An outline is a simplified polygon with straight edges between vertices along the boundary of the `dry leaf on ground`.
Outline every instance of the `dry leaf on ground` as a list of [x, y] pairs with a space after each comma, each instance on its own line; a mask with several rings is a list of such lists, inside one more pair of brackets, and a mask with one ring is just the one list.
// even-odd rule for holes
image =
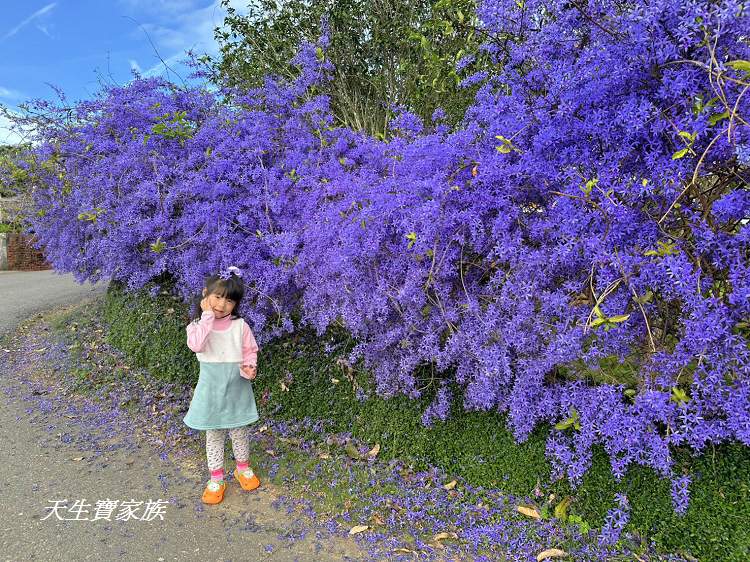
[[559, 549], [554, 548], [548, 549], [543, 551], [538, 554], [536, 558], [537, 562], [541, 562], [548, 559], [561, 558], [568, 556], [566, 552]]
[[517, 511], [522, 514], [526, 516], [531, 517], [535, 519], [540, 519], [540, 515], [536, 508], [527, 506], [517, 506]]

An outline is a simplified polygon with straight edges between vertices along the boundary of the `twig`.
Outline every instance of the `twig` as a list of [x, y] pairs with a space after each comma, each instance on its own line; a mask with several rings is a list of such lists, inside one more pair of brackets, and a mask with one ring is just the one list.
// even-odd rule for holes
[[708, 152], [716, 141], [729, 129], [727, 127], [714, 137], [704, 151], [699, 160], [694, 171], [692, 178], [686, 185], [685, 187], [675, 199], [661, 218], [657, 222], [657, 224], [661, 224], [672, 209], [677, 204], [680, 199], [687, 191], [691, 187], [696, 184], [698, 177], [698, 173], [703, 162]]
[[618, 287], [622, 280], [621, 277], [610, 284], [605, 290], [600, 297], [597, 298], [595, 293], [593, 289], [593, 280], [591, 286], [592, 294], [595, 299], [595, 305], [590, 312], [584, 327], [584, 334], [587, 333], [589, 327], [591, 323], [591, 319], [594, 313], [594, 309], [602, 303], [606, 297]]
[[177, 78], [181, 81], [183, 86], [187, 86], [184, 80], [174, 69], [170, 67], [162, 57], [159, 52], [147, 31], [143, 27], [139, 22], [130, 16], [121, 16], [123, 17], [132, 20], [141, 30], [145, 34], [155, 53], [157, 57], [161, 62], [165, 69], [174, 73]]
[[647, 316], [641, 302], [641, 300], [631, 283], [629, 283], [629, 278], [625, 271], [616, 248], [615, 249], [615, 254], [621, 273], [632, 293], [635, 301], [638, 305], [644, 318], [649, 339], [651, 344], [652, 350], [655, 354], [656, 348], [652, 334]]

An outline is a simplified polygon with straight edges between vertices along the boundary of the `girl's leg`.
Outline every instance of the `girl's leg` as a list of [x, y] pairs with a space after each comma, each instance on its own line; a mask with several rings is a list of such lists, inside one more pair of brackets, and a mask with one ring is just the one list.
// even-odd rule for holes
[[249, 426], [241, 426], [243, 427], [233, 428], [228, 431], [231, 439], [233, 451], [237, 465], [237, 470], [240, 472], [248, 468], [249, 454], [249, 438], [250, 430]]
[[211, 474], [211, 480], [219, 481], [223, 480], [224, 454], [224, 449], [227, 431], [224, 429], [216, 429], [212, 430], [206, 430], [206, 448], [208, 467]]

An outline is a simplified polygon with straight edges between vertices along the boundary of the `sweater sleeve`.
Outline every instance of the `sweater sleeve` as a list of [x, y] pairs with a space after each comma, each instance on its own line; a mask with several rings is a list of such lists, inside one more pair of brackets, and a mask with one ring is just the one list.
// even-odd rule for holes
[[257, 354], [259, 349], [249, 325], [243, 320], [242, 345], [243, 365], [257, 366]]
[[212, 331], [215, 317], [213, 311], [204, 311], [201, 316], [200, 321], [191, 322], [186, 328], [187, 334], [187, 344], [190, 349], [195, 352], [198, 353], [202, 351], [209, 333]]

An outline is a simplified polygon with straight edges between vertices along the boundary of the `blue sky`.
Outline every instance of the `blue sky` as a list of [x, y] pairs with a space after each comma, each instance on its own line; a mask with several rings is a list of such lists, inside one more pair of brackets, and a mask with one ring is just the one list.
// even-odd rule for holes
[[[218, 0], [7, 0], [2, 2], [3, 14], [0, 25], [0, 103], [13, 111], [21, 102], [34, 98], [56, 99], [56, 95], [49, 84], [62, 88], [69, 101], [91, 98], [100, 88], [102, 83], [126, 84], [132, 77], [131, 69], [135, 68], [144, 75], [168, 75], [159, 56], [184, 78], [190, 73], [178, 63], [188, 49], [215, 54], [219, 49], [213, 38], [213, 29], [222, 24], [225, 13]], [[9, 131], [7, 124], [0, 115], [0, 144], [18, 142], [18, 137]], [[241, 13], [248, 0], [236, 0], [231, 3]]]

